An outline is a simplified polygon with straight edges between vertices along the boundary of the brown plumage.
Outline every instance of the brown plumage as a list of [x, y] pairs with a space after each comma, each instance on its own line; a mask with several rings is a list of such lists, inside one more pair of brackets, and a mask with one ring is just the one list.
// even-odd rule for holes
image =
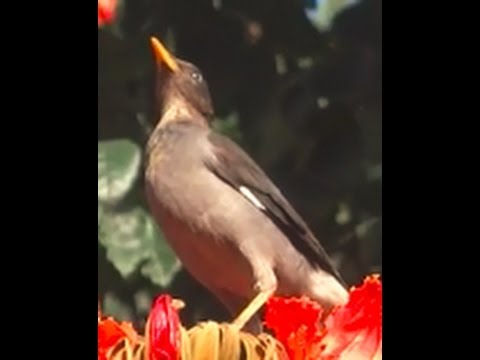
[[146, 194], [151, 211], [169, 242], [186, 269], [221, 301], [236, 318], [234, 323], [242, 327], [248, 322], [248, 331], [257, 332], [262, 329], [257, 312], [271, 294], [288, 296], [306, 295], [327, 307], [345, 303], [348, 297], [343, 281], [320, 244], [306, 224], [268, 177], [240, 147], [229, 139], [212, 131], [209, 124], [214, 112], [207, 85], [200, 72], [193, 64], [174, 58], [156, 38], [151, 41], [157, 64], [156, 98], [159, 121], [149, 140], [147, 147]]

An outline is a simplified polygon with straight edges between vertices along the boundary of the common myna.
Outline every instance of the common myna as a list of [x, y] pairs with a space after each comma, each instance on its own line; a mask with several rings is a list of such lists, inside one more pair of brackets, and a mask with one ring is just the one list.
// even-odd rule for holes
[[156, 62], [155, 102], [159, 120], [148, 141], [146, 151], [146, 195], [150, 209], [169, 243], [186, 269], [221, 301], [235, 318], [233, 324], [252, 332], [261, 331], [261, 324], [258, 311], [272, 294], [283, 296], [307, 296], [317, 301], [326, 308], [346, 303], [349, 296], [343, 281], [324, 250], [307, 225], [265, 173], [238, 145], [226, 137], [214, 132], [209, 126], [214, 114], [212, 103], [206, 81], [197, 67], [170, 54], [156, 38], [150, 38]]

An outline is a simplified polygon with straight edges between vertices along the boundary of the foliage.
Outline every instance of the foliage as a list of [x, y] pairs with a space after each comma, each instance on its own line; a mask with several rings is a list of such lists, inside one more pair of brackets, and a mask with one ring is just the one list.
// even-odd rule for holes
[[[353, 6], [347, 1], [313, 1], [307, 5], [295, 0], [260, 0], [252, 2], [235, 0], [119, 0], [99, 2], [98, 159], [99, 293], [105, 312], [142, 325], [154, 294], [163, 290], [185, 299], [190, 307], [180, 314], [186, 324], [192, 324], [201, 318], [222, 319], [225, 314], [222, 307], [184, 271], [166, 243], [161, 231], [150, 216], [143, 194], [143, 148], [149, 132], [156, 121], [152, 104], [153, 63], [148, 41], [150, 35], [159, 36], [179, 56], [196, 63], [202, 70], [210, 86], [217, 114], [214, 126], [240, 143], [262, 166], [305, 218], [334, 259], [348, 283], [356, 283], [368, 272], [381, 272], [382, 219], [381, 214], [382, 161], [381, 142], [381, 0], [364, 0]], [[100, 12], [100, 3], [105, 4], [107, 11]], [[330, 25], [322, 28], [317, 20]]]
[[138, 269], [154, 283], [163, 286], [168, 285], [175, 273], [179, 268], [179, 262], [165, 242], [155, 222], [146, 210], [145, 210], [136, 202], [124, 206], [119, 210], [119, 206], [133, 188], [141, 167], [141, 151], [138, 146], [127, 140], [99, 141], [98, 150], [98, 188], [99, 210], [99, 225], [105, 235], [100, 235], [100, 242], [107, 250], [107, 257], [123, 277], [129, 277]]

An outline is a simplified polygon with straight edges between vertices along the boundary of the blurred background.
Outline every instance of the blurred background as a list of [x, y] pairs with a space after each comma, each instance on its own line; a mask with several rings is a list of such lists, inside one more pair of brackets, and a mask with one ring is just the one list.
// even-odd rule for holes
[[195, 63], [202, 71], [209, 85], [216, 111], [215, 128], [239, 142], [266, 171], [314, 231], [349, 284], [359, 284], [366, 274], [382, 271], [382, 15], [381, 0], [109, 0], [113, 11], [113, 21], [98, 28], [98, 291], [103, 311], [120, 319], [132, 321], [142, 327], [154, 295], [164, 292], [183, 299], [188, 306], [180, 313], [186, 327], [205, 318], [221, 321], [229, 318], [222, 306], [184, 271], [164, 240], [161, 231], [150, 217], [143, 193], [143, 147], [157, 119], [153, 118], [153, 58], [150, 51], [149, 36], [157, 36], [179, 57]]

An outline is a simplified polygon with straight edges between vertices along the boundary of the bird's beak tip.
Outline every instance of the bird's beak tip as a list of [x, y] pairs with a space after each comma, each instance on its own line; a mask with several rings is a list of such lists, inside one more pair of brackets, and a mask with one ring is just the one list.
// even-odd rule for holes
[[173, 56], [172, 56], [164, 46], [158, 39], [154, 37], [150, 37], [150, 42], [157, 64], [164, 64], [173, 72], [179, 71], [179, 67]]

